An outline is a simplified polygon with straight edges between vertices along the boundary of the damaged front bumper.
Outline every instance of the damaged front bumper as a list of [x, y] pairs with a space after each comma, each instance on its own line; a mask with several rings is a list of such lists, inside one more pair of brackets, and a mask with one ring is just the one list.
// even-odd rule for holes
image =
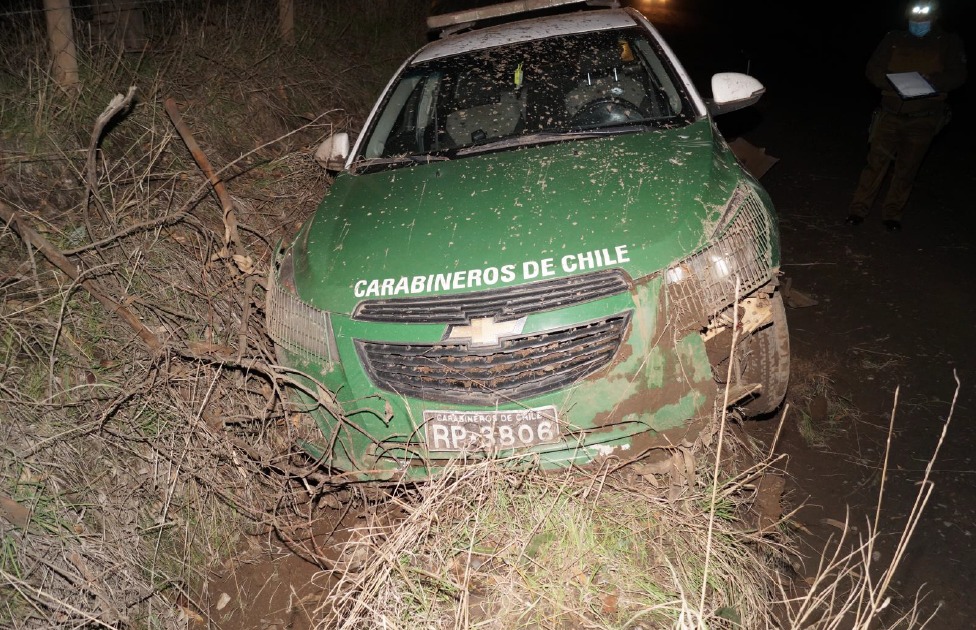
[[324, 439], [303, 445], [308, 452], [328, 466], [362, 479], [424, 478], [451, 459], [519, 456], [537, 460], [543, 468], [590, 464], [611, 457], [630, 458], [651, 447], [677, 444], [712, 416], [716, 390], [703, 337], [694, 331], [677, 338], [667, 324], [664, 280], [661, 274], [635, 283], [622, 272], [589, 280], [610, 288], [611, 294], [520, 317], [519, 332], [480, 345], [450, 339], [451, 324], [427, 322], [404, 325], [320, 312], [298, 299], [289, 288], [287, 258], [269, 283], [268, 312], [281, 363], [299, 369], [311, 392], [320, 387], [335, 394], [341, 414], [320, 404], [307, 394], [299, 394], [302, 405], [317, 422]]

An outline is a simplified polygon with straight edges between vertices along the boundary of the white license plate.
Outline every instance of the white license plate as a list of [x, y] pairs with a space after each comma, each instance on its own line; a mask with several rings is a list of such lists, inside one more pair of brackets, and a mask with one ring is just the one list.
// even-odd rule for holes
[[556, 409], [553, 405], [539, 408], [505, 411], [424, 411], [424, 421], [428, 451], [456, 451], [503, 450], [557, 442], [561, 439]]

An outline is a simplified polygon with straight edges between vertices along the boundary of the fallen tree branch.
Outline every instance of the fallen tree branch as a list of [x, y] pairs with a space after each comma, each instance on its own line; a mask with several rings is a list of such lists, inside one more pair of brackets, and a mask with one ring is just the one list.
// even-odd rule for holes
[[185, 220], [189, 218], [187, 210], [181, 209], [179, 211], [147, 221], [135, 224], [121, 231], [95, 242], [69, 250], [61, 252], [66, 256], [70, 256], [85, 252], [92, 249], [96, 249], [103, 246], [125, 238], [130, 235]]
[[161, 352], [165, 345], [147, 328], [136, 314], [104, 293], [97, 281], [89, 278], [79, 280], [81, 275], [77, 267], [59, 250], [34, 230], [19, 212], [0, 201], [0, 216], [20, 237], [27, 245], [41, 252], [45, 258], [73, 280], [78, 281], [81, 286], [110, 312], [116, 315], [132, 328], [147, 347], [154, 353]]
[[107, 624], [94, 614], [76, 607], [40, 587], [35, 586], [20, 578], [7, 572], [0, 568], [0, 577], [6, 585], [11, 587], [27, 600], [29, 595], [35, 595], [39, 600], [43, 601], [45, 606], [55, 612], [63, 612], [66, 616], [72, 614], [88, 622], [110, 630], [115, 630], [117, 626]]
[[201, 169], [217, 195], [221, 204], [225, 229], [223, 258], [229, 256], [232, 246], [239, 242], [236, 213], [234, 204], [222, 180], [217, 176], [206, 155], [196, 142], [191, 132], [184, 122], [173, 98], [168, 98], [164, 103], [164, 107], [178, 133], [185, 144], [190, 151], [193, 158]]
[[[119, 113], [130, 106], [135, 95], [136, 87], [131, 85], [126, 95], [116, 94], [104, 110], [97, 118], [91, 135], [86, 164], [86, 180], [88, 197], [86, 207], [94, 200], [96, 208], [103, 221], [110, 222], [109, 217], [98, 194], [98, 187], [96, 167], [98, 145], [101, 139], [104, 130], [108, 123]], [[89, 224], [89, 233], [93, 239], [94, 235]]]

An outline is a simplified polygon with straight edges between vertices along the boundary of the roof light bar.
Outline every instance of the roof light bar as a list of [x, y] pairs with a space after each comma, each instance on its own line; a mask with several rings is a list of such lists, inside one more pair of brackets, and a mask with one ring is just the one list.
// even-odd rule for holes
[[599, 6], [620, 6], [616, 0], [515, 0], [484, 7], [431, 16], [427, 20], [428, 30], [434, 30], [473, 23], [478, 21], [502, 17], [574, 4], [583, 4]]

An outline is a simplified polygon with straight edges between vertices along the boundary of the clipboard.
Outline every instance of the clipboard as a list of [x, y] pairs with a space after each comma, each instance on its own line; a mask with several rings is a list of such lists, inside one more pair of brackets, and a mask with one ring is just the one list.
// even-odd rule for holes
[[917, 72], [906, 72], [902, 73], [890, 73], [886, 75], [887, 78], [901, 98], [906, 99], [920, 98], [933, 95], [937, 93], [934, 87], [923, 77]]

